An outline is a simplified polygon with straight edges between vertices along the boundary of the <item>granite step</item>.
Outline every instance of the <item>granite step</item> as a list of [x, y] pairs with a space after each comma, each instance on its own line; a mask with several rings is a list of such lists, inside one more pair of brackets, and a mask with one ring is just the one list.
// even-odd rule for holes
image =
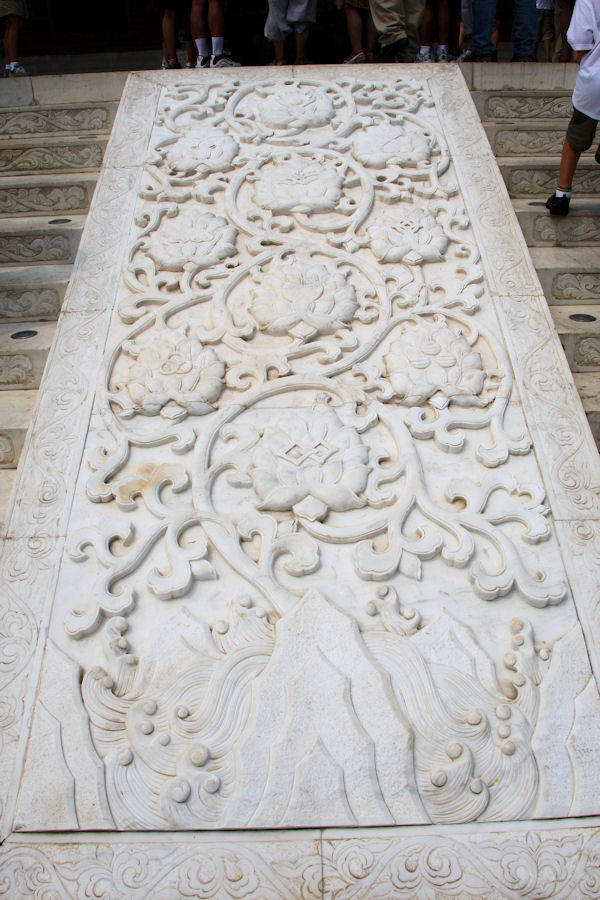
[[600, 254], [597, 247], [567, 247], [563, 248], [533, 247], [529, 251], [549, 305], [561, 305], [600, 304]]
[[549, 120], [560, 129], [562, 122], [567, 123], [572, 113], [572, 91], [522, 89], [518, 90], [504, 89], [495, 89], [483, 91], [473, 90], [472, 96], [480, 117], [485, 123], [502, 122], [513, 122], [520, 127], [523, 120], [533, 120], [548, 125]]
[[13, 488], [16, 478], [16, 469], [0, 469], [0, 538], [5, 533], [7, 525], [8, 515], [8, 510]]
[[561, 153], [566, 129], [569, 119], [565, 118], [562, 126], [557, 123], [551, 125], [533, 120], [520, 120], [514, 123], [510, 122], [502, 123], [485, 123], [484, 127], [493, 151], [497, 157], [515, 157], [519, 159], [536, 155], [551, 156], [555, 162]]
[[0, 391], [26, 391], [39, 387], [48, 355], [55, 334], [56, 322], [20, 322], [16, 325], [0, 324]]
[[55, 173], [98, 171], [101, 165], [108, 138], [92, 136], [86, 134], [72, 137], [56, 137], [51, 139], [46, 136], [35, 136], [25, 140], [0, 141], [0, 175], [10, 174], [12, 176], [37, 174], [50, 172]]
[[90, 204], [97, 179], [97, 173], [68, 174], [61, 173], [56, 174], [5, 176], [0, 178], [0, 217], [33, 216], [54, 216], [69, 215], [87, 212]]
[[579, 196], [572, 201], [570, 213], [567, 217], [551, 216], [545, 208], [545, 199], [534, 200], [523, 198], [513, 199], [513, 206], [526, 241], [529, 247], [549, 246], [568, 247], [596, 246], [600, 240], [600, 199], [583, 196]]
[[[551, 158], [542, 156], [517, 159], [506, 157], [498, 157], [497, 162], [510, 195], [516, 198], [541, 197], [545, 200], [557, 186], [560, 154]], [[600, 197], [600, 167], [590, 153], [581, 158], [573, 179], [573, 192], [579, 196]]]
[[0, 324], [26, 321], [33, 322], [57, 319], [65, 294], [72, 269], [71, 265], [47, 265], [24, 268], [8, 266], [0, 269]]
[[596, 372], [600, 374], [600, 306], [580, 304], [576, 307], [570, 306], [551, 306], [552, 317], [572, 372]]
[[9, 266], [25, 266], [43, 264], [68, 264], [74, 261], [86, 217], [82, 214], [60, 215], [47, 218], [41, 217], [14, 218], [0, 218], [0, 267]]
[[0, 469], [16, 468], [22, 451], [28, 428], [32, 418], [38, 394], [38, 390], [8, 390], [0, 392]]
[[10, 108], [3, 106], [0, 110], [0, 147], [5, 142], [21, 142], [24, 138], [36, 135], [48, 138], [82, 135], [109, 135], [118, 105], [117, 101], [101, 102], [90, 102], [81, 101], [76, 103], [44, 106], [17, 106]]

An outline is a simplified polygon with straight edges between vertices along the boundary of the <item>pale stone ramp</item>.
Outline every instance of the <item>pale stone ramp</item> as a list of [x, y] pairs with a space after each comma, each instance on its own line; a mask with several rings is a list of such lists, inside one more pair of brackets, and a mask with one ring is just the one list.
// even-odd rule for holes
[[600, 772], [596, 738], [600, 721], [598, 626], [600, 463], [537, 277], [478, 117], [457, 66], [155, 73], [129, 79], [90, 212], [23, 457], [2, 556], [3, 687], [0, 882], [17, 897], [38, 882], [60, 895], [266, 897], [584, 896], [596, 873], [600, 832], [594, 825]]

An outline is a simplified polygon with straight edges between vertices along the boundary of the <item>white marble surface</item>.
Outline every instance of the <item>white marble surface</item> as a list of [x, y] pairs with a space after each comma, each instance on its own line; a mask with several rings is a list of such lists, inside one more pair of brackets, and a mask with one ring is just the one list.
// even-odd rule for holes
[[[12, 717], [0, 760], [12, 788], [3, 798], [3, 831], [38, 832], [281, 829], [344, 827], [370, 852], [368, 826], [431, 824], [423, 836], [473, 823], [561, 819], [579, 867], [585, 834], [567, 817], [595, 815], [600, 764], [595, 748], [600, 699], [588, 656], [597, 665], [595, 596], [571, 558], [582, 530], [596, 528], [600, 474], [595, 449], [499, 174], [458, 69], [314, 69], [136, 76], [128, 82], [82, 244], [24, 467], [2, 561], [10, 608], [18, 610], [20, 642], [5, 679]], [[330, 896], [363, 896], [363, 883]]]

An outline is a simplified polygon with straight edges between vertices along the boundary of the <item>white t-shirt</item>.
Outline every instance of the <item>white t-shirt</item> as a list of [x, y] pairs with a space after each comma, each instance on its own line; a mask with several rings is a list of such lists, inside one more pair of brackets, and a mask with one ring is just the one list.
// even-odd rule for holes
[[567, 35], [568, 42], [574, 50], [590, 50], [583, 59], [580, 66], [573, 95], [573, 105], [576, 109], [592, 118], [600, 120], [600, 0], [576, 0], [574, 9]]

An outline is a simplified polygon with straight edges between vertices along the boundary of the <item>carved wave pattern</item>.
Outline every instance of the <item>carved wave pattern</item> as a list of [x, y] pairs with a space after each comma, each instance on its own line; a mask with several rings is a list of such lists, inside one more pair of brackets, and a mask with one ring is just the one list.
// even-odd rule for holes
[[[494, 314], [474, 238], [427, 87], [410, 79], [387, 86], [305, 79], [293, 83], [176, 85], [165, 92], [142, 175], [135, 225], [123, 268], [117, 324], [95, 403], [106, 430], [88, 461], [91, 468], [79, 526], [69, 538], [69, 565], [86, 585], [65, 616], [62, 638], [82, 663], [81, 695], [96, 752], [104, 766], [106, 798], [118, 829], [275, 828], [501, 821], [530, 816], [538, 795], [538, 765], [533, 748], [542, 685], [553, 656], [524, 616], [507, 620], [503, 662], [493, 659], [462, 620], [461, 598], [471, 605], [507, 598], [525, 612], [559, 605], [567, 595], [541, 479], [534, 465], [507, 355], [494, 331]], [[432, 597], [422, 611], [402, 601], [425, 586]], [[151, 610], [158, 631], [140, 629], [138, 610]], [[446, 574], [458, 588], [450, 599], [438, 589]]]
[[70, 169], [78, 171], [91, 170], [97, 170], [102, 163], [103, 147], [97, 143], [90, 146], [79, 147], [70, 145], [66, 145], [43, 148], [37, 147], [31, 148], [0, 149], [0, 170], [7, 170], [21, 172], [38, 172]]

